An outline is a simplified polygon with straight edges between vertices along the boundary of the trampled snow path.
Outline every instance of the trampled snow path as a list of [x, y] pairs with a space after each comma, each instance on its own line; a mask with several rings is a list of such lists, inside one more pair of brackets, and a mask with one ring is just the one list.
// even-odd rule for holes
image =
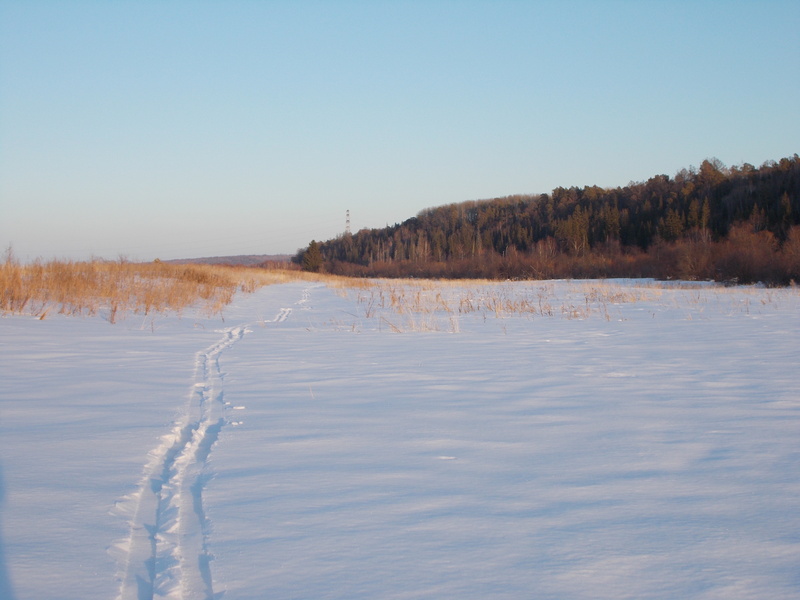
[[[183, 416], [152, 451], [138, 491], [116, 503], [116, 512], [130, 520], [130, 535], [113, 546], [112, 552], [118, 560], [120, 585], [118, 600], [150, 600], [155, 597], [215, 599], [207, 548], [208, 523], [203, 504], [202, 493], [209, 476], [204, 470], [210, 453], [225, 423], [223, 378], [219, 360], [222, 353], [240, 340], [250, 331], [246, 324], [222, 330], [222, 337], [206, 349], [196, 354], [194, 384]], [[292, 308], [282, 308], [271, 322], [282, 323], [292, 314]], [[309, 300], [306, 289], [298, 305]]]

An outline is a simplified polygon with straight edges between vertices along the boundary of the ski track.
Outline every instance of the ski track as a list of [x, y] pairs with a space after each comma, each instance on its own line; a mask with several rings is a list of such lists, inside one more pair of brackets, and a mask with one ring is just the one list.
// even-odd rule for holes
[[[223, 375], [219, 361], [220, 355], [250, 332], [245, 324], [224, 330], [218, 341], [196, 354], [194, 383], [185, 414], [174, 426], [171, 432], [163, 436], [159, 445], [148, 454], [150, 458], [137, 492], [116, 502], [115, 513], [129, 519], [130, 532], [127, 537], [114, 543], [109, 550], [118, 562], [120, 587], [117, 600], [151, 600], [158, 598], [189, 600], [213, 600], [219, 596], [214, 593], [210, 567], [211, 557], [207, 549], [209, 525], [203, 505], [202, 493], [209, 476], [205, 468], [210, 453], [226, 421], [224, 415]], [[282, 308], [271, 322], [283, 323], [292, 313], [292, 308]], [[305, 304], [310, 296], [306, 288], [297, 304]]]

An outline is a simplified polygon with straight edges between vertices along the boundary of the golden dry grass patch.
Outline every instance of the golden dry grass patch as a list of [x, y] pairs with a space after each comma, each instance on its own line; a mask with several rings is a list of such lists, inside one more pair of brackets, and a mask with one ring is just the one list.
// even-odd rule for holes
[[488, 280], [374, 279], [355, 278], [290, 270], [272, 270], [202, 264], [138, 263], [123, 261], [39, 261], [22, 266], [10, 252], [0, 266], [0, 312], [33, 315], [42, 318], [53, 312], [76, 315], [94, 315], [102, 311], [112, 323], [125, 313], [145, 314], [181, 311], [189, 307], [200, 308], [210, 315], [220, 313], [237, 292], [252, 293], [262, 286], [299, 280], [318, 282], [355, 302], [366, 319], [376, 318], [393, 331], [458, 331], [458, 317], [472, 313], [495, 318], [515, 316], [581, 319], [600, 316], [606, 320], [620, 318], [616, 306], [630, 303], [657, 302], [697, 313], [710, 306], [733, 313], [748, 313], [752, 308], [779, 303], [785, 296], [800, 293], [797, 285], [784, 291], [755, 286], [729, 287], [707, 283], [642, 280], [590, 280], [501, 282]]
[[74, 315], [94, 315], [103, 310], [110, 322], [116, 322], [124, 313], [145, 314], [181, 311], [191, 306], [200, 308], [210, 315], [219, 313], [233, 298], [237, 292], [250, 293], [265, 285], [289, 281], [299, 276], [298, 272], [265, 270], [215, 265], [189, 264], [174, 264], [161, 262], [137, 263], [122, 261], [68, 261], [64, 260], [38, 261], [24, 265], [17, 262], [9, 252], [4, 262], [0, 264], [0, 310], [4, 313], [27, 314], [44, 318], [51, 312]]

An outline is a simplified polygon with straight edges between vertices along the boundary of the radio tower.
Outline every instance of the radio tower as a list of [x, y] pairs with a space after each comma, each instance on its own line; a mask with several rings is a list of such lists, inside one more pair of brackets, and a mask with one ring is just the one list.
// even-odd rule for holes
[[350, 233], [351, 235], [350, 217], [350, 213], [349, 208], [346, 212], [346, 223], [345, 234], [349, 235]]

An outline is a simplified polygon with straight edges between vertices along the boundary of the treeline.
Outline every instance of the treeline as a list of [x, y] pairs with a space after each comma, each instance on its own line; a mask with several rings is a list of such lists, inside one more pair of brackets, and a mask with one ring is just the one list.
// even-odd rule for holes
[[[320, 255], [323, 269], [336, 274], [363, 276], [471, 277], [494, 278], [615, 277], [643, 277], [755, 281], [782, 284], [800, 280], [800, 158], [797, 154], [777, 162], [771, 161], [757, 168], [749, 164], [728, 168], [716, 159], [705, 160], [699, 168], [683, 169], [673, 177], [658, 174], [647, 181], [613, 189], [586, 187], [555, 188], [551, 194], [523, 195], [454, 204], [427, 209], [403, 223], [380, 229], [367, 229], [313, 245]], [[304, 252], [300, 252], [295, 260], [302, 264]]]

